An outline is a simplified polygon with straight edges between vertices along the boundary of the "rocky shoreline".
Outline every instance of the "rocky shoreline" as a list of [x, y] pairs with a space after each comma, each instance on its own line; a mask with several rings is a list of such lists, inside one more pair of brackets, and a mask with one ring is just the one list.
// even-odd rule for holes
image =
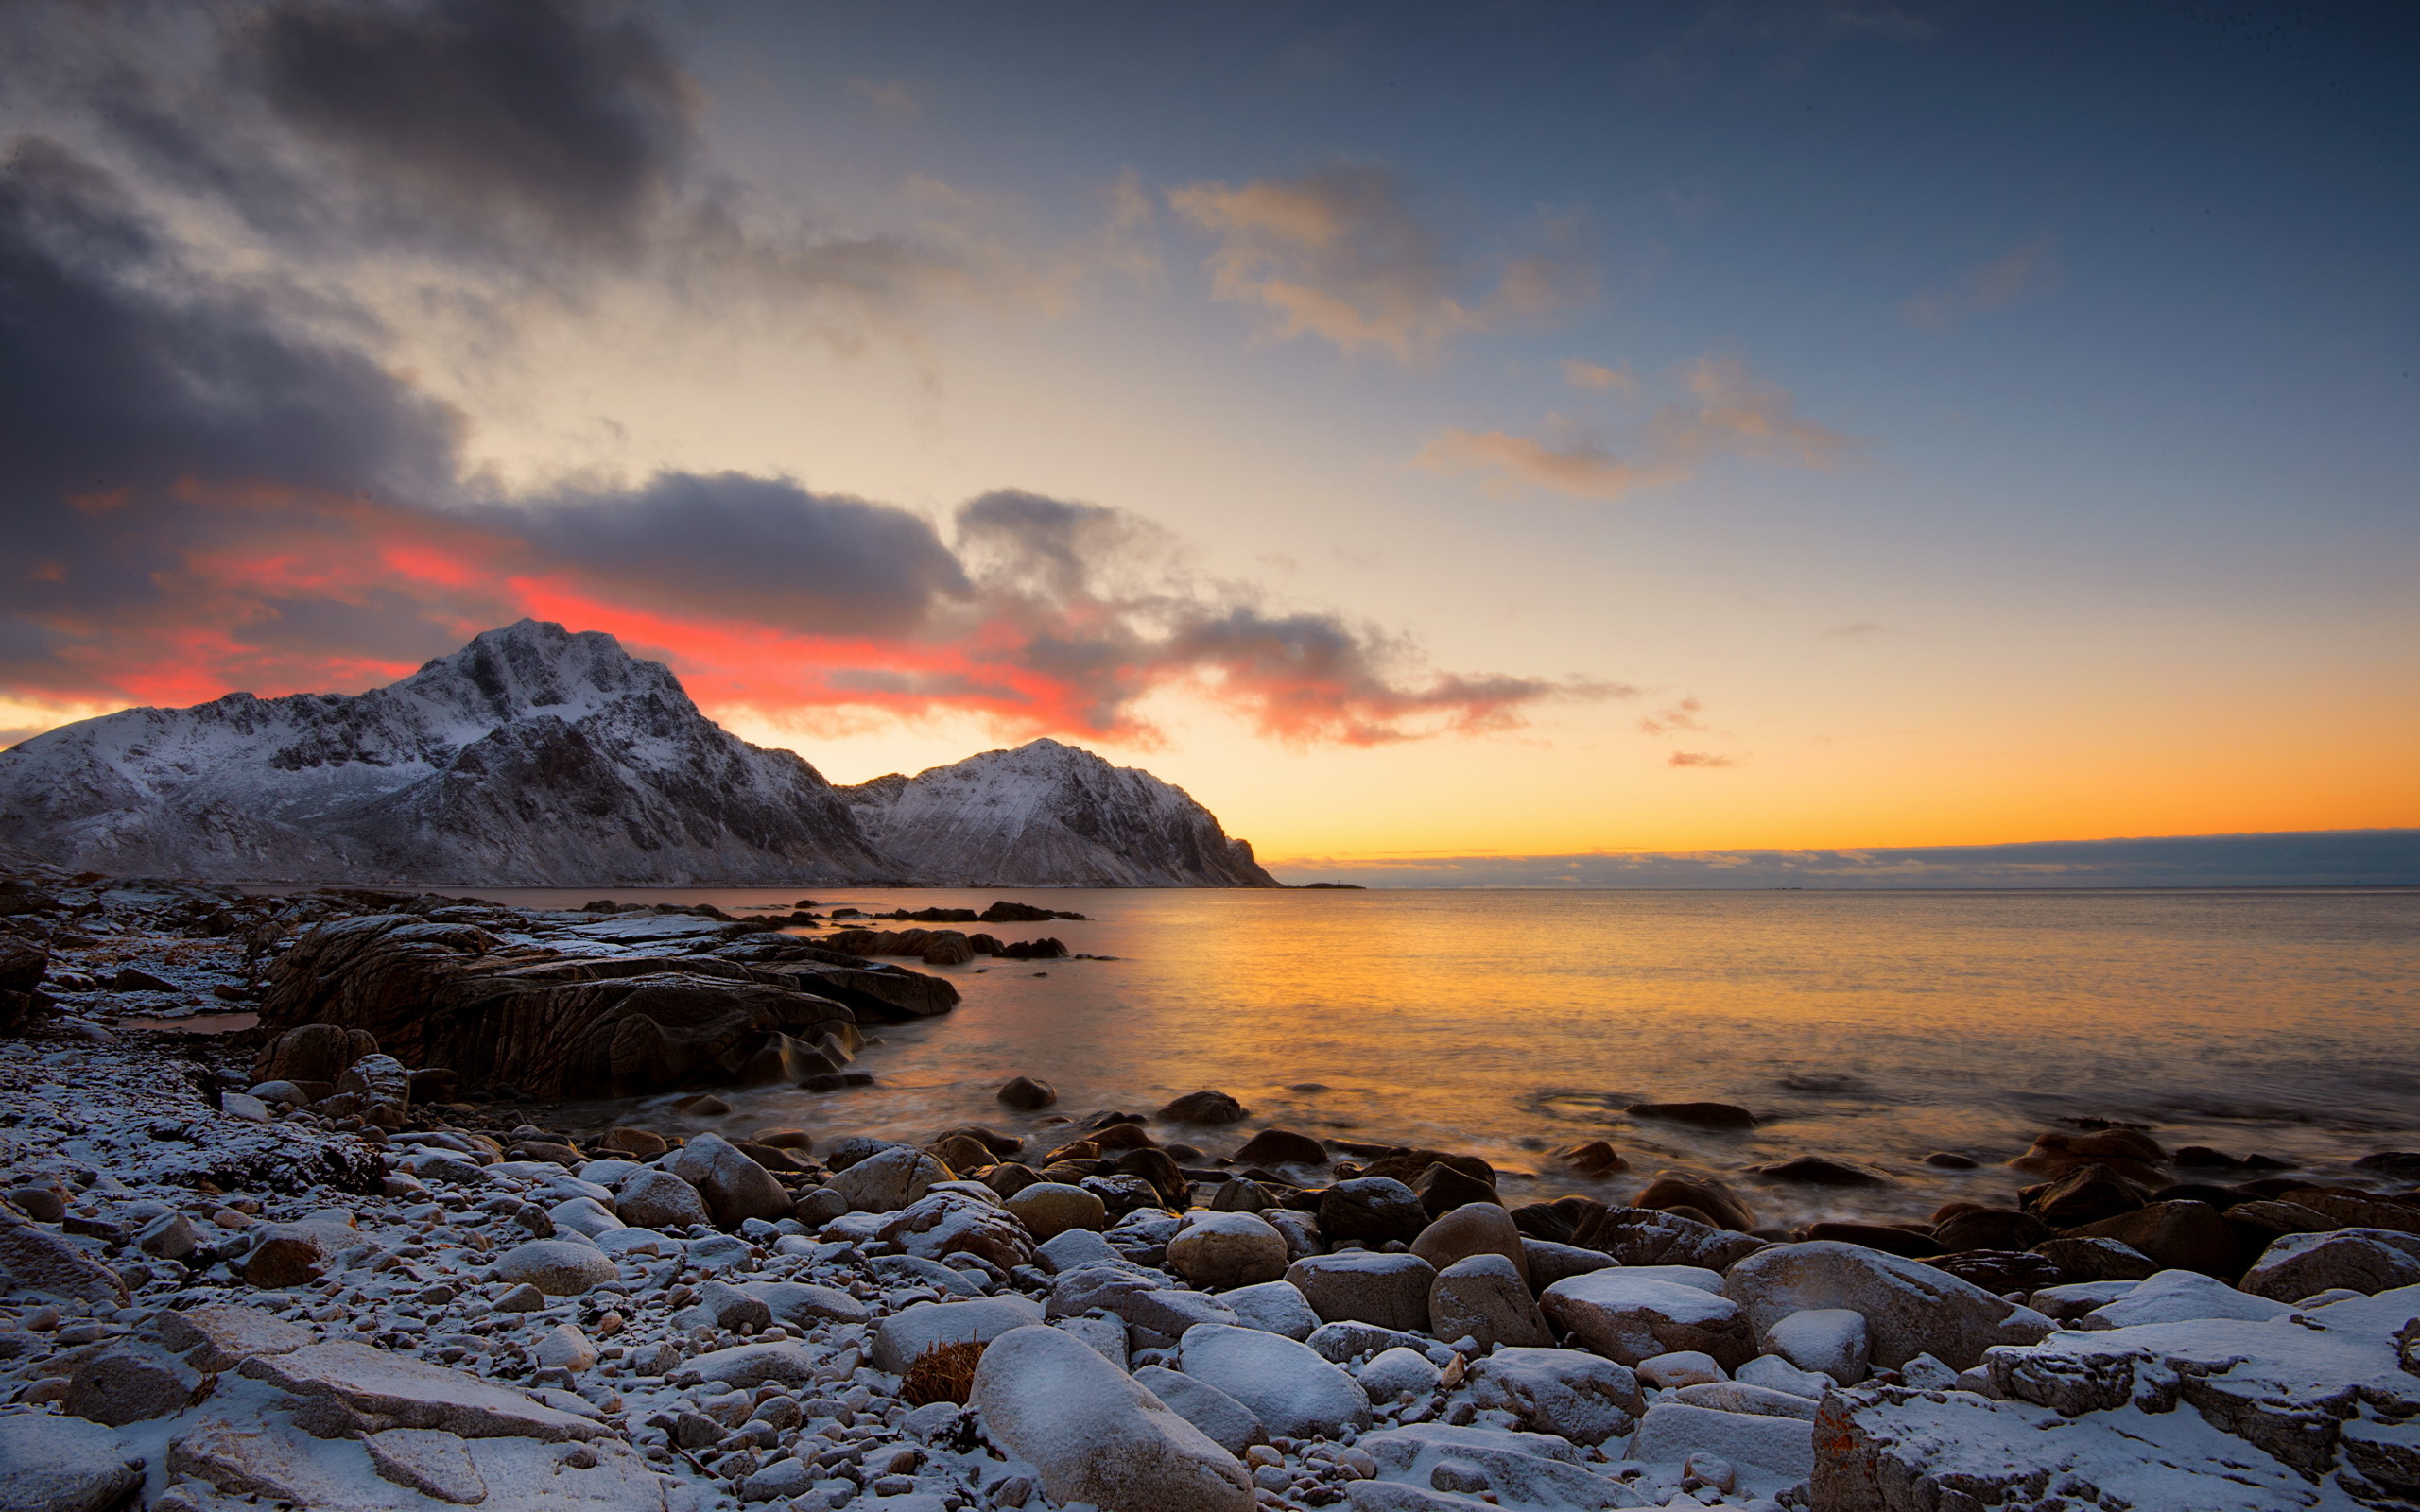
[[[2360, 1186], [2319, 1181], [2114, 1126], [2048, 1131], [2015, 1160], [2005, 1205], [1954, 1204], [1929, 1223], [1764, 1228], [1725, 1183], [1675, 1172], [1642, 1176], [1627, 1205], [1579, 1196], [1509, 1206], [1480, 1158], [1258, 1127], [1236, 1099], [1205, 1090], [1154, 1109], [1063, 1111], [1036, 1077], [1000, 1088], [1001, 1119], [909, 1143], [737, 1125], [715, 1087], [845, 1080], [882, 1025], [950, 1010], [948, 983], [756, 922], [681, 909], [536, 916], [462, 901], [333, 890], [264, 900], [208, 885], [67, 876], [24, 862], [0, 889], [0, 1508], [437, 1507], [1032, 1509], [1806, 1507], [1826, 1509], [2412, 1507], [2420, 1485], [2420, 1155], [2373, 1151]], [[548, 1100], [676, 1093], [679, 1119], [567, 1126]], [[182, 1037], [126, 1025], [256, 1010], [252, 1031]], [[1764, 1177], [1855, 1189], [1860, 1167], [1800, 1160]], [[1617, 1179], [1621, 1152], [1599, 1143], [1557, 1152], [1567, 1170]], [[1720, 1104], [1628, 1109], [1702, 1127], [1746, 1115]]]

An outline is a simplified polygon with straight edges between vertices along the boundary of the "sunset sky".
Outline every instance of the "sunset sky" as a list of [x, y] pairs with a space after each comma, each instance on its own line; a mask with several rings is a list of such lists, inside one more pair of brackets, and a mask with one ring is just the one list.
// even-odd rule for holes
[[709, 714], [850, 782], [1048, 733], [1180, 782], [1274, 862], [1751, 847], [1914, 846], [2420, 825], [2420, 156], [2412, 8], [1925, 4], [607, 5], [448, 0], [415, 5], [15, 5], [1, 10], [0, 743], [130, 704], [372, 687], [524, 614], [606, 632], [674, 667]]

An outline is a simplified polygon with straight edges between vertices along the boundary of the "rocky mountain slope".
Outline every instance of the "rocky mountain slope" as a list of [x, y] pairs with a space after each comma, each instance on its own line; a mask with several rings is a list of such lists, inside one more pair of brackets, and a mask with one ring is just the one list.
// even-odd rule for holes
[[968, 885], [1279, 886], [1258, 865], [1247, 841], [1228, 837], [1215, 816], [1182, 790], [1138, 769], [1115, 766], [1098, 755], [1045, 738], [1011, 750], [993, 750], [908, 778], [895, 773], [839, 790], [871, 841], [909, 874], [937, 884]]
[[240, 692], [187, 710], [139, 708], [58, 729], [0, 754], [0, 839], [75, 868], [220, 879], [536, 885], [876, 880], [890, 874], [829, 783], [796, 754], [749, 746], [703, 716], [665, 665], [630, 657], [612, 636], [526, 621], [489, 632], [396, 684], [358, 696], [302, 695], [265, 700]]
[[527, 620], [477, 638], [395, 684], [357, 696], [299, 695], [265, 700], [241, 692], [189, 709], [138, 708], [60, 728], [0, 753], [0, 842], [79, 870], [229, 880], [530, 885], [994, 882], [1028, 885], [1275, 885], [1210, 814], [1174, 786], [1051, 741], [841, 792], [795, 753], [749, 746], [703, 715], [665, 665], [630, 657], [612, 636]]

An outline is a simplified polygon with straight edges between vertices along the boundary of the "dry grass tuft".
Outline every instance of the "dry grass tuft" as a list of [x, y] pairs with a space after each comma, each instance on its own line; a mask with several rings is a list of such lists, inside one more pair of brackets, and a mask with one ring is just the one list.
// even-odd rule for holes
[[919, 1406], [939, 1400], [963, 1404], [968, 1400], [975, 1374], [986, 1346], [980, 1342], [966, 1341], [933, 1345], [915, 1358], [903, 1375], [902, 1397], [910, 1405]]

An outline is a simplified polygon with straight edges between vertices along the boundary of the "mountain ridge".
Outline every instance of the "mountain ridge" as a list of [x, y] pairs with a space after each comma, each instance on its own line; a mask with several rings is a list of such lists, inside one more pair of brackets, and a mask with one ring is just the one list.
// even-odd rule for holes
[[[797, 753], [748, 745], [701, 713], [667, 666], [629, 655], [612, 635], [527, 619], [480, 635], [396, 682], [357, 695], [299, 694], [265, 699], [241, 692], [184, 709], [135, 708], [51, 730], [0, 754], [0, 839], [82, 869], [237, 881], [514, 885], [924, 884], [927, 880], [873, 845], [859, 821], [871, 783], [839, 790]], [[1054, 742], [1036, 742], [1150, 785], [1109, 783], [1128, 813], [1102, 817], [1059, 803], [1077, 830], [1107, 827], [1134, 844], [1175, 844], [1174, 857], [1131, 856], [1123, 869], [1144, 885], [1273, 885], [1200, 804], [1156, 779]], [[963, 873], [927, 824], [918, 841], [942, 874]], [[1063, 885], [1118, 871], [1094, 861], [1080, 878], [1021, 885]]]

